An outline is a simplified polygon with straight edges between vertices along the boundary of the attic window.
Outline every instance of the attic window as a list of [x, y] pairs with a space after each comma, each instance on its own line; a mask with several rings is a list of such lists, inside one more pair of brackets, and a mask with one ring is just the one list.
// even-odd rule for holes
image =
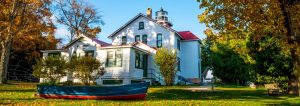
[[90, 45], [83, 45], [83, 49], [87, 49], [89, 46]]
[[139, 22], [139, 30], [144, 29], [144, 22]]

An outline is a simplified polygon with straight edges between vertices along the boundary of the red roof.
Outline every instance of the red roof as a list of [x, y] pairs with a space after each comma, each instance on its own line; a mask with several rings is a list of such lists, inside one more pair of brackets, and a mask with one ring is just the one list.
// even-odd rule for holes
[[99, 44], [103, 47], [107, 46], [111, 46], [111, 44], [105, 42], [97, 39], [95, 38], [93, 38], [92, 41], [94, 41]]
[[189, 31], [180, 31], [182, 32], [178, 32], [183, 39], [184, 40], [199, 40], [199, 38], [191, 32]]

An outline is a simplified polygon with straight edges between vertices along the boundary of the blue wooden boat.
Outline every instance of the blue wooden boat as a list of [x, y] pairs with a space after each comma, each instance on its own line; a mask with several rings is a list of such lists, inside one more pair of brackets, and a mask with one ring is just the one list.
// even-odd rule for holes
[[138, 83], [126, 85], [114, 86], [45, 86], [41, 85], [37, 86], [37, 92], [39, 96], [45, 98], [64, 99], [145, 99], [148, 88], [150, 84], [149, 82], [141, 82], [143, 83]]

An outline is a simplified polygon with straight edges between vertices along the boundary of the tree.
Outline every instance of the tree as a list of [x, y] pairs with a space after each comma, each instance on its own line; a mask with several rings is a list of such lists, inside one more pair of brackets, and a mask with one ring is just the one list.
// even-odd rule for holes
[[[290, 52], [292, 60], [292, 64], [293, 70], [298, 79], [298, 87], [300, 88], [300, 54], [300, 41], [299, 37], [300, 21], [299, 15], [300, 17], [300, 4], [299, 0], [244, 0], [240, 1], [216, 0], [197, 0], [201, 3], [200, 8], [205, 10], [199, 17], [200, 22], [205, 23], [208, 27], [213, 29], [221, 33], [226, 33], [238, 30], [242, 30], [244, 32], [251, 32], [254, 37], [254, 41], [259, 40], [263, 37], [267, 35], [271, 35], [280, 38], [279, 42], [283, 44], [285, 49]], [[298, 91], [300, 92], [299, 88]]]
[[256, 69], [255, 68], [256, 76], [256, 83], [260, 84], [273, 83], [278, 83], [282, 88], [287, 89], [288, 82], [295, 78], [294, 77], [292, 73], [292, 64], [291, 57], [288, 51], [282, 51], [284, 50], [281, 45], [278, 41], [279, 39], [275, 37], [271, 36], [265, 36], [258, 42], [253, 42], [251, 37], [247, 45], [250, 51], [249, 53], [256, 61], [254, 65]]
[[101, 28], [100, 28], [99, 24], [104, 24], [104, 23], [101, 19], [101, 15], [99, 15], [96, 9], [91, 5], [82, 0], [58, 0], [56, 7], [57, 9], [58, 15], [56, 16], [57, 20], [57, 22], [64, 25], [68, 27], [68, 29], [70, 32], [70, 41], [74, 40], [77, 37], [81, 34], [84, 34], [89, 37], [95, 38], [97, 33], [101, 32]]
[[172, 51], [166, 48], [159, 48], [156, 53], [154, 57], [155, 62], [159, 67], [159, 69], [161, 73], [164, 78], [164, 81], [167, 86], [172, 86], [174, 82], [174, 80], [177, 70], [176, 68], [177, 64], [177, 59], [176, 52], [172, 52]]
[[7, 75], [7, 79], [9, 80], [26, 81], [34, 81], [37, 79], [32, 76], [33, 69], [32, 67], [36, 62], [35, 60], [42, 57], [42, 53], [39, 51], [44, 50], [51, 50], [56, 49], [56, 46], [59, 41], [60, 40], [56, 39], [53, 35], [44, 36], [46, 35], [28, 35], [26, 36], [18, 36], [13, 39], [13, 40], [8, 67]]
[[202, 52], [202, 57], [204, 57], [202, 61], [204, 67], [208, 67], [212, 69], [213, 69], [213, 75], [218, 78], [222, 80], [222, 82], [229, 84], [244, 85], [245, 85], [247, 81], [252, 81], [254, 77], [252, 77], [253, 71], [252, 65], [253, 63], [253, 59], [248, 55], [248, 51], [245, 38], [241, 37], [241, 38], [237, 37], [234, 33], [228, 34], [225, 37], [225, 33], [223, 36], [214, 34], [211, 30], [206, 30], [205, 32], [208, 37], [206, 39], [204, 43], [203, 41], [203, 46], [206, 46], [204, 50]]
[[100, 61], [95, 58], [88, 56], [84, 57], [73, 57], [69, 63], [68, 64], [68, 68], [71, 73], [73, 73], [74, 78], [78, 78], [80, 80], [86, 85], [91, 85], [91, 81], [93, 83], [95, 83], [96, 79], [97, 79], [105, 73], [103, 65]]
[[210, 49], [212, 45], [212, 41], [211, 43], [210, 39], [206, 38], [206, 39], [201, 40], [201, 57], [202, 61], [201, 62], [201, 66], [203, 67], [201, 71], [202, 71], [203, 74], [203, 70], [204, 71], [208, 69], [212, 69], [213, 68], [212, 63], [213, 65], [213, 59], [212, 61], [211, 55], [212, 51]]
[[33, 72], [34, 77], [43, 78], [43, 82], [45, 83], [49, 83], [50, 85], [54, 85], [58, 83], [62, 77], [66, 76], [67, 63], [64, 57], [55, 57], [49, 56], [51, 57], [42, 58], [37, 60], [37, 64], [33, 66], [34, 71]]
[[50, 16], [51, 18], [51, 13], [49, 10], [48, 6], [51, 2], [48, 0], [6, 0], [4, 1], [0, 1], [0, 20], [1, 24], [0, 37], [1, 52], [0, 61], [0, 84], [2, 83], [6, 83], [7, 81], [7, 71], [9, 62], [9, 58], [11, 54], [12, 46], [15, 42], [13, 41], [18, 41], [17, 38], [26, 38], [25, 40], [29, 39], [33, 39], [37, 36], [46, 35], [48, 35], [54, 32], [54, 27], [51, 21]]

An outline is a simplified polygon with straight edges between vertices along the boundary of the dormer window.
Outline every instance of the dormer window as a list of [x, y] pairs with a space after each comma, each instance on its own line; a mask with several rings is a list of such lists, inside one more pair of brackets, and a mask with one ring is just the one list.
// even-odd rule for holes
[[144, 22], [139, 22], [139, 30], [145, 29], [144, 28]]

